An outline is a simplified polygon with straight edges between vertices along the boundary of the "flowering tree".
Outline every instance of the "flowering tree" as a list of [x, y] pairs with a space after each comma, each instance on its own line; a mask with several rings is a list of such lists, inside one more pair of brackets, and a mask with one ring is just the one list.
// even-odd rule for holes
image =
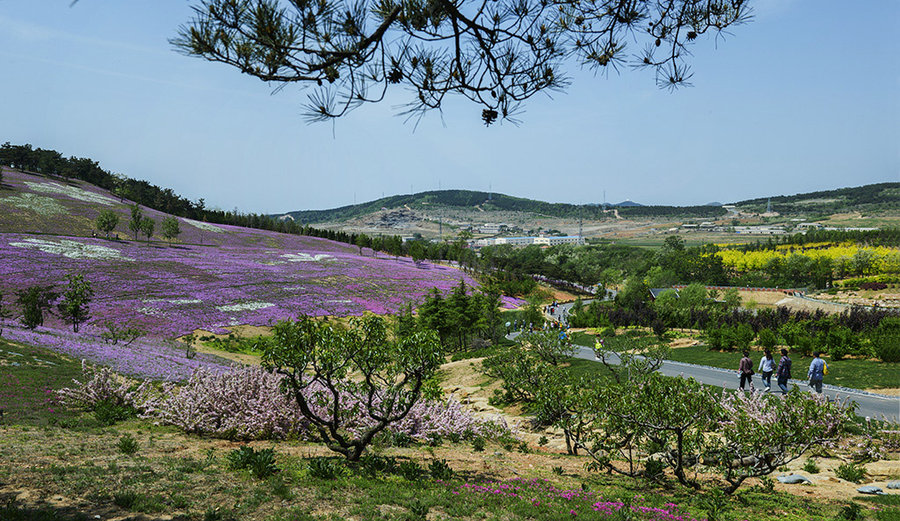
[[287, 385], [302, 414], [330, 449], [343, 455], [350, 461], [356, 461], [377, 434], [406, 417], [422, 396], [425, 385], [443, 360], [443, 349], [437, 334], [432, 331], [414, 331], [411, 335], [393, 340], [388, 338], [388, 330], [383, 319], [376, 316], [351, 319], [351, 327], [346, 330], [305, 317], [295, 321], [281, 321], [274, 327], [275, 339], [264, 349], [263, 364], [285, 377]]
[[835, 442], [853, 420], [855, 404], [848, 405], [837, 402], [829, 402], [820, 395], [801, 392], [796, 388], [783, 397], [759, 393], [744, 394], [724, 391], [718, 406], [717, 415], [719, 436], [711, 440], [710, 454], [728, 485], [725, 490], [728, 494], [733, 493], [747, 478], [767, 475], [802, 456], [806, 451], [817, 445], [825, 445]]

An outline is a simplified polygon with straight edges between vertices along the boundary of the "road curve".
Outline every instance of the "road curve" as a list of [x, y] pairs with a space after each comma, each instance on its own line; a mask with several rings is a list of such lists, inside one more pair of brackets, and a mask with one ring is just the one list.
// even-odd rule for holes
[[[900, 420], [900, 397], [887, 396], [825, 384], [822, 392], [831, 400], [842, 400], [849, 399], [857, 404], [856, 412], [859, 416], [875, 418], [887, 417], [896, 421]], [[691, 377], [703, 384], [737, 390], [739, 383], [739, 375], [737, 370], [732, 370], [665, 360], [658, 372], [668, 376]], [[587, 360], [597, 361], [593, 349], [584, 346], [576, 345], [575, 357]], [[791, 379], [790, 386], [796, 385], [803, 390], [808, 390], [807, 382], [801, 380]], [[558, 307], [568, 311], [572, 303], [562, 303]], [[506, 336], [511, 340], [518, 336], [517, 332]], [[761, 383], [761, 379], [755, 378], [754, 384]], [[773, 389], [777, 388], [773, 381]]]

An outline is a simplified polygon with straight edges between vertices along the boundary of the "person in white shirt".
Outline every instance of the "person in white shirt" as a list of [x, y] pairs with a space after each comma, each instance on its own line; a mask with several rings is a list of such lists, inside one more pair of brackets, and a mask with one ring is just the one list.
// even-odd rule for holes
[[766, 349], [764, 355], [761, 359], [758, 369], [762, 376], [761, 377], [765, 390], [764, 392], [769, 392], [771, 388], [771, 378], [775, 368], [774, 360], [770, 350]]

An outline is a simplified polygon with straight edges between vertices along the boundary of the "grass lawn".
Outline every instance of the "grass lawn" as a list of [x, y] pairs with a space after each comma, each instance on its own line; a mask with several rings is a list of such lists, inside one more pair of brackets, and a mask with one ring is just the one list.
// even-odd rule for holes
[[5, 425], [13, 424], [44, 425], [72, 418], [75, 414], [66, 410], [57, 403], [54, 391], [71, 385], [73, 379], [80, 379], [82, 374], [80, 362], [45, 349], [26, 345], [12, 344], [0, 338], [0, 410], [4, 411], [0, 424]]
[[[17, 488], [26, 488], [45, 498], [59, 495], [72, 499], [69, 507], [11, 502], [0, 506], [0, 518], [14, 520], [107, 518], [148, 514], [153, 520], [165, 515], [177, 520], [261, 521], [364, 520], [477, 520], [500, 521], [582, 519], [594, 520], [623, 519], [594, 510], [600, 504], [616, 509], [626, 500], [637, 508], [629, 520], [706, 519], [712, 501], [719, 504], [719, 519], [771, 521], [831, 521], [842, 505], [746, 486], [734, 497], [715, 500], [707, 490], [699, 492], [670, 483], [663, 487], [648, 481], [585, 471], [586, 458], [553, 454], [512, 452], [492, 444], [483, 452], [473, 452], [470, 445], [445, 443], [441, 447], [379, 448], [380, 457], [373, 464], [352, 466], [325, 454], [317, 444], [297, 442], [259, 442], [256, 447], [274, 447], [277, 470], [272, 476], [257, 478], [247, 470], [236, 470], [229, 465], [227, 454], [240, 444], [178, 433], [140, 420], [130, 420], [99, 431], [75, 432], [57, 427], [3, 427], [0, 439], [0, 479]], [[140, 448], [129, 456], [116, 448], [123, 434], [135, 437]], [[656, 517], [661, 510], [676, 514], [670, 517]], [[439, 462], [449, 462], [452, 474]]]
[[[870, 360], [845, 359], [835, 362], [824, 356], [829, 368], [829, 374], [825, 376], [825, 383], [857, 389], [900, 388], [900, 363], [886, 363]], [[738, 352], [726, 352], [710, 351], [704, 346], [694, 346], [670, 350], [670, 360], [737, 370], [742, 354]], [[804, 379], [812, 358], [791, 354], [793, 362], [793, 377], [799, 379]], [[758, 366], [762, 353], [752, 350], [751, 357], [754, 362], [754, 371]], [[776, 363], [780, 358], [780, 354], [775, 357]]]
[[[0, 480], [13, 494], [0, 493], [0, 520], [65, 520], [131, 518], [141, 515], [185, 521], [299, 521], [353, 519], [410, 521], [455, 519], [499, 521], [581, 519], [612, 519], [594, 508], [599, 504], [618, 508], [622, 500], [634, 502], [634, 521], [658, 519], [651, 509], [666, 510], [688, 519], [706, 519], [711, 502], [717, 502], [726, 515], [720, 519], [772, 521], [832, 520], [842, 505], [746, 486], [734, 497], [715, 500], [707, 491], [716, 487], [710, 482], [701, 493], [669, 482], [663, 486], [647, 481], [585, 471], [586, 458], [545, 452], [534, 447], [525, 453], [517, 446], [492, 443], [479, 453], [467, 442], [405, 447], [374, 445], [375, 464], [348, 466], [317, 443], [304, 441], [262, 441], [251, 444], [257, 449], [274, 448], [276, 473], [262, 478], [231, 467], [227, 455], [242, 444], [184, 433], [134, 418], [103, 427], [90, 413], [58, 409], [58, 404], [47, 405], [44, 396], [80, 376], [80, 363], [36, 348], [0, 342], [3, 404], [7, 412], [0, 426]], [[586, 360], [571, 360], [571, 370], [597, 374], [598, 365]], [[898, 519], [897, 508], [888, 506], [874, 517], [879, 520]], [[133, 451], [123, 449], [122, 439], [134, 438]], [[63, 497], [52, 504], [41, 498]]]

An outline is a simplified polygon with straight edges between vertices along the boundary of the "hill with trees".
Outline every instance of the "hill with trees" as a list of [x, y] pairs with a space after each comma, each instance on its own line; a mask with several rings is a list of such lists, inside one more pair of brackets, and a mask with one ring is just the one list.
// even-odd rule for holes
[[[434, 208], [440, 206], [458, 208], [521, 212], [550, 217], [569, 218], [601, 219], [612, 216], [606, 214], [600, 205], [579, 205], [567, 203], [553, 203], [489, 192], [462, 190], [439, 190], [386, 197], [368, 202], [331, 209], [319, 210], [291, 211], [282, 215], [288, 215], [297, 222], [309, 224], [328, 222], [337, 222], [359, 217], [378, 211], [383, 208], [389, 209], [403, 207], [414, 209]], [[630, 201], [626, 201], [616, 205], [608, 205], [609, 208], [619, 208], [619, 213], [631, 217], [714, 217], [726, 214], [725, 209], [706, 206], [646, 206]]]
[[758, 212], [765, 211], [767, 204], [771, 200], [772, 210], [784, 214], [823, 214], [838, 213], [850, 211], [895, 211], [900, 210], [900, 182], [891, 182], [805, 193], [786, 196], [782, 195], [740, 201], [734, 204], [743, 210]]

